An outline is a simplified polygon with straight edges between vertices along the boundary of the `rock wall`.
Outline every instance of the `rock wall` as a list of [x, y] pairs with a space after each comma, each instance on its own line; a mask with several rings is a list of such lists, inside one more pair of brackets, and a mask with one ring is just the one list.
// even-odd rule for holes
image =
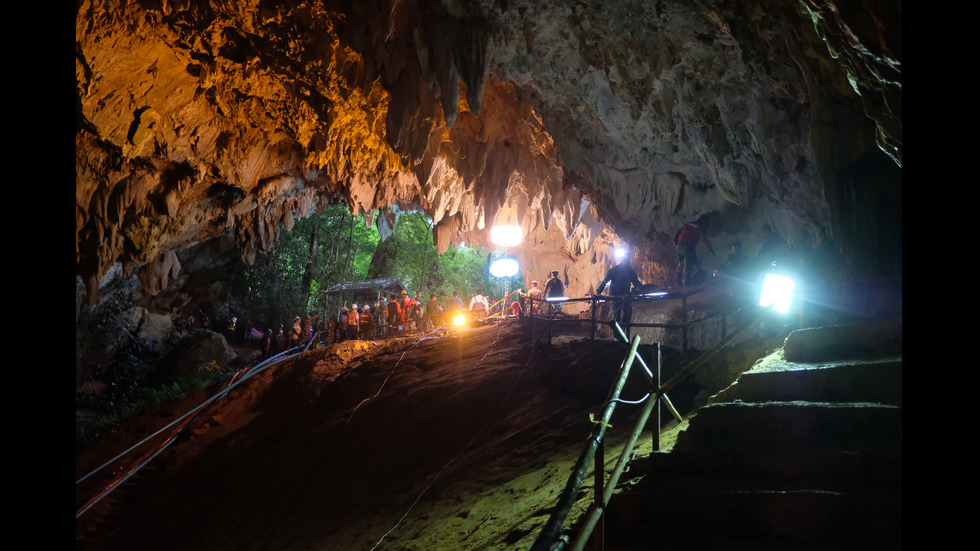
[[584, 293], [602, 277], [615, 244], [632, 246], [643, 281], [671, 284], [674, 259], [669, 241], [680, 224], [704, 213], [713, 215], [712, 240], [720, 252], [738, 237], [752, 255], [762, 224], [770, 224], [793, 245], [820, 235], [834, 239], [850, 260], [869, 273], [888, 269], [901, 259], [901, 2], [877, 1], [860, 3], [711, 0], [602, 2], [378, 0], [203, 3], [182, 1], [124, 3], [89, 0], [76, 5], [76, 273], [85, 280], [89, 301], [96, 299], [103, 276], [120, 264], [126, 274], [137, 268], [147, 291], [163, 289], [180, 271], [167, 252], [230, 230], [246, 263], [277, 244], [280, 230], [332, 203], [345, 202], [353, 212], [382, 211], [379, 224], [390, 224], [396, 212], [421, 208], [436, 221], [435, 237], [441, 250], [461, 241], [486, 245], [491, 224], [516, 221], [529, 235], [518, 253], [529, 280], [560, 269], [574, 294]]

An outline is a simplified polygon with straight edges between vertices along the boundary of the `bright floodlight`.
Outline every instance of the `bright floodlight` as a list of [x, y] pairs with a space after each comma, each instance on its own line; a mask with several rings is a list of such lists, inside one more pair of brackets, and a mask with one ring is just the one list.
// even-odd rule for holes
[[546, 297], [546, 301], [549, 302], [557, 302], [568, 301], [570, 297], [564, 296], [549, 296], [551, 297]]
[[792, 299], [792, 295], [795, 284], [793, 280], [787, 277], [771, 273], [766, 275], [763, 285], [759, 306], [766, 307], [772, 304], [774, 310], [781, 313], [787, 313]]
[[453, 318], [453, 321], [456, 326], [462, 326], [465, 322], [465, 316], [461, 314], [459, 314]]
[[504, 247], [514, 246], [520, 243], [522, 239], [522, 231], [519, 225], [496, 225], [491, 230], [491, 239], [494, 244]]
[[614, 250], [614, 255], [617, 261], [622, 260], [628, 253], [628, 251], [624, 248], [619, 247]]
[[490, 273], [495, 277], [501, 278], [506, 277], [510, 277], [516, 274], [519, 269], [519, 264], [514, 258], [504, 257], [506, 258], [501, 258], [493, 262], [490, 268]]

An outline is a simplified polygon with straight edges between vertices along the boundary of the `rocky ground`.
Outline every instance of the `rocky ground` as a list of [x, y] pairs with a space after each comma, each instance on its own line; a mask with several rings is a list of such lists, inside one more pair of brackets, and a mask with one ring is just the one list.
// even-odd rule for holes
[[[593, 425], [588, 413], [598, 413], [625, 352], [624, 345], [602, 340], [590, 346], [582, 337], [558, 337], [549, 348], [536, 343], [516, 319], [424, 338], [407, 338], [381, 342], [355, 341], [306, 352], [256, 373], [197, 415], [174, 442], [135, 475], [76, 519], [76, 549], [526, 549], [548, 518]], [[90, 447], [76, 451], [76, 480], [210, 397], [213, 391], [204, 391], [129, 422]], [[76, 511], [137, 459], [160, 443], [151, 442], [76, 485]], [[626, 416], [637, 407], [621, 407], [613, 420], [608, 442], [614, 447], [629, 431]], [[580, 517], [591, 499], [591, 491], [583, 491], [570, 519]], [[640, 377], [632, 378], [623, 395], [628, 399], [641, 397]], [[651, 438], [644, 437], [640, 453], [650, 452]], [[619, 453], [606, 452], [610, 468]]]

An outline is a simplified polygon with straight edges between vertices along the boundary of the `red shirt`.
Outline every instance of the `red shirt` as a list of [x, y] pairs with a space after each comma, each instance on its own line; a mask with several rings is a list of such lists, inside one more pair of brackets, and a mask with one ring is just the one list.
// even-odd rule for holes
[[696, 246], [699, 241], [703, 241], [709, 251], [713, 251], [712, 247], [703, 228], [694, 223], [690, 223], [684, 225], [675, 235], [674, 240], [675, 244], [682, 244], [692, 246]]

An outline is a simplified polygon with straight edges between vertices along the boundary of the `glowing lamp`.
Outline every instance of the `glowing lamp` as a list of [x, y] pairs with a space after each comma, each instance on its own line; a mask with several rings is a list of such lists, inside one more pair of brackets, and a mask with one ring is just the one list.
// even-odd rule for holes
[[519, 244], [522, 240], [522, 231], [519, 225], [496, 225], [491, 230], [491, 241], [498, 246], [507, 247]]
[[559, 302], [568, 301], [570, 297], [564, 296], [557, 296], [553, 297], [546, 297], [546, 301], [549, 302]]
[[617, 247], [614, 252], [614, 256], [617, 261], [621, 261], [628, 253], [626, 249], [621, 247]]
[[774, 310], [781, 313], [786, 313], [789, 309], [795, 284], [793, 280], [785, 276], [769, 273], [764, 280], [759, 304], [763, 307], [767, 307], [772, 305]]
[[464, 325], [465, 321], [465, 316], [461, 314], [459, 315], [458, 315], [453, 318], [453, 322], [456, 326], [460, 326]]
[[501, 278], [514, 276], [518, 272], [519, 268], [519, 264], [514, 258], [504, 257], [493, 262], [490, 268], [490, 273], [495, 277]]

